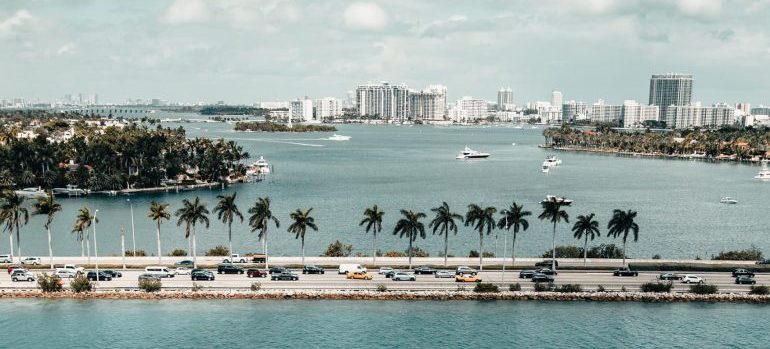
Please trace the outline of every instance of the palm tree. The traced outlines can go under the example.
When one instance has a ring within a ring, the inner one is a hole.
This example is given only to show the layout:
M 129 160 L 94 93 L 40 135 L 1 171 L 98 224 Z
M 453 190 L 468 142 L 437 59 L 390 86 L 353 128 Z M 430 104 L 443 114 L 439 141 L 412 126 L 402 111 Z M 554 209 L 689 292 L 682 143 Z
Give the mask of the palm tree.
M 11 191 L 4 192 L 0 200 L 0 222 L 5 223 L 5 230 L 9 231 L 10 251 L 11 259 L 13 259 L 13 241 L 12 237 L 14 232 L 16 233 L 17 250 L 18 250 L 17 256 L 21 261 L 20 232 L 20 227 L 27 224 L 29 219 L 29 214 L 27 208 L 23 207 L 24 197 L 21 196 Z
M 232 195 L 218 195 L 219 203 L 214 207 L 214 212 L 218 214 L 218 219 L 228 225 L 228 240 L 229 250 L 231 254 L 233 253 L 232 244 L 232 224 L 235 218 L 239 218 L 242 223 L 243 217 L 235 201 L 237 193 L 233 192 Z
M 152 201 L 148 214 L 148 217 L 155 221 L 157 226 L 156 233 L 156 238 L 158 259 L 158 263 L 161 264 L 161 258 L 162 254 L 161 250 L 160 233 L 160 228 L 162 223 L 164 219 L 169 221 L 170 217 L 170 213 L 168 211 L 169 204 Z
M 637 212 L 632 210 L 624 211 L 618 209 L 614 209 L 612 217 L 608 223 L 608 236 L 616 238 L 622 234 L 623 242 L 623 264 L 625 267 L 626 261 L 626 243 L 629 233 L 632 232 L 634 242 L 638 241 L 638 236 L 639 228 L 638 224 L 634 222 Z
M 196 238 L 196 234 L 195 227 L 197 223 L 204 223 L 207 229 L 209 226 L 209 220 L 208 216 L 209 212 L 206 208 L 204 203 L 201 202 L 199 197 L 196 196 L 193 202 L 187 199 L 183 199 L 183 207 L 177 210 L 175 214 L 178 218 L 177 226 L 181 226 L 183 222 L 185 225 L 185 238 L 192 238 L 192 248 L 193 266 L 197 269 Z
M 552 254 L 552 269 L 556 270 L 556 254 L 555 241 L 556 225 L 563 220 L 568 223 L 569 221 L 569 216 L 567 212 L 562 209 L 562 207 L 567 206 L 571 203 L 562 198 L 556 197 L 549 197 L 549 198 L 541 202 L 543 212 L 537 217 L 541 220 L 550 220 L 553 224 Z
M 377 237 L 377 233 L 381 232 L 382 228 L 382 223 L 384 212 L 379 210 L 378 206 L 376 204 L 371 208 L 366 208 L 364 212 L 364 217 L 359 224 L 360 227 L 366 224 L 365 232 L 367 233 L 372 229 L 373 239 L 372 251 L 373 261 L 373 265 L 376 265 L 376 260 L 377 250 L 376 245 Z
M 578 216 L 572 230 L 576 239 L 584 238 L 584 266 L 586 265 L 587 257 L 587 242 L 589 237 L 593 241 L 596 236 L 600 236 L 599 225 L 597 221 L 593 219 L 596 214 L 592 213 L 586 216 L 582 215 Z
M 49 258 L 51 266 L 51 269 L 54 269 L 51 236 L 51 224 L 56 213 L 61 211 L 62 209 L 61 205 L 54 201 L 53 193 L 49 193 L 47 197 L 38 199 L 37 203 L 34 204 L 34 208 L 33 215 L 46 215 L 46 220 L 43 227 L 47 230 L 48 240 Z
M 76 217 L 75 227 L 73 228 L 73 232 L 78 232 L 78 238 L 81 243 L 81 256 L 83 256 L 83 244 L 85 240 L 87 253 L 88 261 L 90 265 L 90 250 L 89 231 L 88 231 L 95 219 L 98 223 L 98 219 L 95 218 L 88 207 L 82 207 L 79 211 Z
M 411 269 L 412 263 L 413 248 L 412 247 L 413 243 L 417 238 L 418 236 L 424 239 L 426 236 L 424 224 L 419 220 L 427 216 L 421 212 L 414 212 L 410 210 L 402 210 L 399 211 L 404 217 L 397 222 L 392 235 L 399 235 L 400 239 L 407 235 L 409 241 L 408 258 L 409 269 Z
M 260 231 L 258 238 L 263 242 L 263 253 L 265 256 L 265 268 L 269 268 L 267 256 L 267 237 L 268 227 L 271 220 L 274 222 L 276 228 L 280 228 L 280 223 L 278 219 L 274 217 L 270 209 L 270 200 L 268 196 L 264 198 L 258 198 L 253 207 L 247 212 L 251 214 L 249 221 L 249 224 L 252 232 L 258 230 Z
M 483 208 L 475 204 L 470 204 L 468 207 L 468 211 L 465 218 L 465 226 L 473 226 L 473 228 L 479 232 L 480 243 L 479 254 L 479 270 L 483 270 L 483 239 L 484 231 L 485 229 L 488 236 L 495 227 L 495 221 L 493 216 L 497 212 L 496 208 L 491 206 Z
M 444 251 L 444 266 L 447 267 L 448 243 L 448 236 L 451 230 L 456 236 L 458 229 L 455 219 L 462 223 L 464 218 L 460 215 L 450 211 L 449 205 L 444 201 L 441 206 L 432 209 L 430 210 L 436 214 L 434 218 L 428 226 L 433 228 L 433 234 L 435 234 L 438 230 L 440 235 L 443 234 L 445 246 Z
M 296 234 L 295 239 L 301 238 L 302 264 L 304 267 L 305 263 L 305 234 L 308 228 L 309 228 L 315 231 L 319 230 L 314 222 L 314 218 L 310 215 L 312 208 L 305 211 L 298 209 L 294 212 L 290 214 L 290 218 L 295 221 L 288 228 L 288 232 Z
M 512 256 L 512 268 L 515 264 L 515 244 L 518 232 L 527 230 L 529 226 L 528 220 L 524 217 L 532 215 L 530 211 L 523 211 L 523 205 L 518 205 L 515 201 L 508 209 L 501 210 L 500 212 L 503 216 L 498 222 L 498 228 L 508 230 L 513 229 Z

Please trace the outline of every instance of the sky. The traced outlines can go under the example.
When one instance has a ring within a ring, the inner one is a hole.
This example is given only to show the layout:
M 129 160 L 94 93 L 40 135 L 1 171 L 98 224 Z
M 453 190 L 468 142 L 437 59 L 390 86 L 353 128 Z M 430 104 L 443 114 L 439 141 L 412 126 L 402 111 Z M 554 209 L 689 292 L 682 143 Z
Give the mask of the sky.
M 629 98 L 647 103 L 650 74 L 674 72 L 695 74 L 694 97 L 707 105 L 716 102 L 770 104 L 770 0 L 654 0 L 426 1 L 404 0 L 377 1 L 185 0 L 75 0 L 1 0 L 0 13 L 0 99 L 16 97 L 52 101 L 70 93 L 98 94 L 101 102 L 122 102 L 128 98 L 158 98 L 180 102 L 219 101 L 242 104 L 302 97 L 343 97 L 359 83 L 388 81 L 419 89 L 431 84 L 446 84 L 450 101 L 467 95 L 495 101 L 498 88 L 511 86 L 516 103 L 549 99 L 553 89 L 562 91 L 565 100 L 595 101 L 600 98 L 617 104 Z

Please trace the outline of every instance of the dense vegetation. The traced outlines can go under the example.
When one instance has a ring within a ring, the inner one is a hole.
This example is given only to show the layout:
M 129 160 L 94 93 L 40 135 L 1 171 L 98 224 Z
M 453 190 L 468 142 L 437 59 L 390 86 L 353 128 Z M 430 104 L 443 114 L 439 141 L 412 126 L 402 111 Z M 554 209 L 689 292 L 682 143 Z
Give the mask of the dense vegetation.
M 673 283 L 669 281 L 670 282 L 651 282 L 643 283 L 640 287 L 640 291 L 643 292 L 667 293 L 669 293 L 673 287 Z
M 560 128 L 550 128 L 543 131 L 547 144 L 559 147 L 567 147 L 593 149 L 611 151 L 643 153 L 667 155 L 687 155 L 695 153 L 703 154 L 707 157 L 716 157 L 720 155 L 730 156 L 734 155 L 741 159 L 747 159 L 755 156 L 766 157 L 766 151 L 770 150 L 770 127 L 748 127 L 742 128 L 727 126 L 715 130 L 697 129 L 674 130 L 663 133 L 655 133 L 647 131 L 633 132 L 621 132 L 608 127 L 598 127 L 594 130 L 579 130 L 565 125 Z
M 202 115 L 243 115 L 264 116 L 269 114 L 269 110 L 260 108 L 243 106 L 207 106 L 200 109 L 199 113 Z
M 717 256 L 712 256 L 711 260 L 734 260 L 755 261 L 763 259 L 763 252 L 753 245 L 749 249 L 730 251 L 721 251 Z
M 285 124 L 270 122 L 237 122 L 235 125 L 235 131 L 249 131 L 272 132 L 330 132 L 337 131 L 336 127 L 325 125 L 313 125 L 295 124 L 290 127 Z
M 619 259 L 623 258 L 623 251 L 614 244 L 600 244 L 599 246 L 595 246 L 588 249 L 587 256 L 589 258 L 596 258 Z M 584 254 L 584 250 L 582 247 L 570 246 L 556 246 L 556 258 L 583 258 Z M 549 249 L 542 254 L 542 258 L 547 258 L 553 255 L 552 249 Z

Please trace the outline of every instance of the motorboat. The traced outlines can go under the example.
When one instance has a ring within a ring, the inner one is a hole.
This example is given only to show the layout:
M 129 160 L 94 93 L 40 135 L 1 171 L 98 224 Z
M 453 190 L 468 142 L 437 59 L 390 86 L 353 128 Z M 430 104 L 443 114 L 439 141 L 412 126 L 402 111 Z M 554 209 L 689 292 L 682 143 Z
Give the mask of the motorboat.
M 565 205 L 570 205 L 573 201 L 573 200 L 562 197 L 560 197 L 552 195 L 546 195 L 546 196 L 545 200 L 541 201 L 541 203 L 550 202 L 556 202 L 561 203 Z
M 456 159 L 479 159 L 486 158 L 490 156 L 490 154 L 486 153 L 484 153 L 473 150 L 466 146 L 464 150 L 459 154 L 457 155 Z
M 766 169 L 762 169 L 756 176 L 754 176 L 755 179 L 766 180 L 770 180 L 770 170 Z
M 515 126 L 514 129 L 523 129 L 523 126 L 519 125 L 517 126 Z
M 548 166 L 549 167 L 555 167 L 561 165 L 562 161 L 559 159 L 554 155 L 549 155 L 543 163 L 542 166 L 544 167 Z
M 48 193 L 40 188 L 41 187 L 32 187 L 30 188 L 26 188 L 14 191 L 15 194 L 26 198 L 32 198 L 34 199 L 39 198 L 43 198 L 48 197 Z
M 725 204 L 736 204 L 738 203 L 737 200 L 730 197 L 724 197 L 720 199 L 720 203 Z
M 270 173 L 270 168 L 268 162 L 261 155 L 258 160 L 251 165 L 247 167 L 246 175 L 254 175 L 265 174 Z
M 335 134 L 334 134 L 328 138 L 328 140 L 335 141 L 347 141 L 351 139 L 351 136 L 347 136 Z
M 84 195 L 87 193 L 86 190 L 78 188 L 76 185 L 68 185 L 64 188 L 53 188 L 53 191 L 52 189 L 54 195 L 58 195 L 77 196 Z

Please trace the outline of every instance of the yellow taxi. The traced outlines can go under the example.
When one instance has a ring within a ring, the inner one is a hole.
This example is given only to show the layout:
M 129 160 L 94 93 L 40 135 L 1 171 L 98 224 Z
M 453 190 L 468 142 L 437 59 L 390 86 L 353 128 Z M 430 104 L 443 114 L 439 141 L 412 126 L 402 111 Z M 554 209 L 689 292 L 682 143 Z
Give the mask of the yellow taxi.
M 458 274 L 460 275 L 456 275 L 455 280 L 457 282 L 481 282 L 482 280 L 481 278 L 475 275 L 469 274 Z
M 348 278 L 346 279 L 368 280 L 372 280 L 373 276 L 365 272 L 359 271 L 355 271 L 357 272 L 348 272 L 346 277 Z

